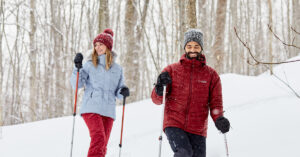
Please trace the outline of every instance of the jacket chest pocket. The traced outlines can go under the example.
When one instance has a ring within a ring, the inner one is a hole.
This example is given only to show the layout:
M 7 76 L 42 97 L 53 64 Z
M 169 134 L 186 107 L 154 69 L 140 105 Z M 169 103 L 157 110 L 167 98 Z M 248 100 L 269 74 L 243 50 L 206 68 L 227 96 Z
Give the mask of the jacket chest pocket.
M 118 86 L 120 78 L 120 73 L 116 70 L 110 70 L 112 71 L 108 71 L 109 81 L 108 79 L 109 86 L 112 90 L 116 89 Z
M 105 84 L 104 81 L 105 83 L 106 78 L 104 69 L 98 66 L 98 68 L 95 68 L 91 69 L 90 76 L 91 82 L 93 86 L 93 88 L 99 88 L 99 87 L 103 88 Z
M 194 83 L 196 84 L 196 87 L 201 88 L 201 87 L 204 88 L 208 88 L 209 86 L 209 82 L 207 80 L 203 79 L 196 79 Z
M 187 86 L 187 81 L 190 80 L 188 76 L 186 75 L 190 75 L 183 72 L 184 71 L 174 70 L 172 76 L 172 92 L 181 93 L 181 91 L 186 91 L 184 90 Z
M 210 77 L 207 73 L 199 71 L 197 71 L 194 73 L 194 77 L 193 81 L 194 79 L 193 83 L 197 86 L 195 87 L 202 88 L 200 87 L 204 88 L 208 88 L 209 87 L 211 78 Z
M 210 84 L 208 80 L 204 79 L 196 79 L 193 83 L 194 86 L 193 91 L 197 96 L 196 97 L 195 96 L 193 101 L 195 101 L 197 103 L 207 103 L 209 95 L 209 88 Z

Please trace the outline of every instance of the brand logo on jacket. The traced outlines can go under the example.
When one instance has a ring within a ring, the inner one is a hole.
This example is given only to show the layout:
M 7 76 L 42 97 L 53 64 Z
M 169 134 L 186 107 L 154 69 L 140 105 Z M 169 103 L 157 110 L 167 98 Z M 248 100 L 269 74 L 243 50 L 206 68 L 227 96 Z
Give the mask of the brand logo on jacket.
M 198 80 L 199 83 L 207 83 L 207 81 L 205 80 Z

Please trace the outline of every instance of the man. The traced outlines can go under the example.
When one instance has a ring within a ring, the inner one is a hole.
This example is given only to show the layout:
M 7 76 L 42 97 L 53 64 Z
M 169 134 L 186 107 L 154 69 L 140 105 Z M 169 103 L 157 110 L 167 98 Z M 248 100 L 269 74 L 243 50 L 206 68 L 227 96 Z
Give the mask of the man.
M 224 133 L 228 132 L 230 127 L 229 121 L 223 116 L 222 93 L 220 77 L 214 69 L 206 65 L 206 60 L 203 51 L 203 35 L 199 30 L 191 29 L 184 34 L 184 48 L 185 52 L 181 57 L 179 62 L 167 66 L 157 78 L 157 82 L 151 96 L 153 102 L 158 105 L 162 103 L 163 93 L 163 86 L 167 85 L 166 101 L 164 115 L 164 131 L 169 141 L 171 147 L 174 152 L 174 157 L 206 157 L 206 141 L 208 116 L 209 112 L 218 130 Z

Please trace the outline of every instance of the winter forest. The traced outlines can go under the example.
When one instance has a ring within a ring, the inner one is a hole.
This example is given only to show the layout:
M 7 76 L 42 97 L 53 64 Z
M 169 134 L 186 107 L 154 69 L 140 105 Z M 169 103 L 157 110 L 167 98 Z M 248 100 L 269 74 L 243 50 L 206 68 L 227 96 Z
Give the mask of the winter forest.
M 232 73 L 252 76 L 256 76 L 268 70 L 272 71 L 277 64 L 268 64 L 283 62 L 292 57 L 299 55 L 300 43 L 300 0 L 294 0 L 159 0 L 46 0 L 42 1 L 34 0 L 1 0 L 0 5 L 0 126 L 16 124 L 70 115 L 72 114 L 74 101 L 74 94 L 69 81 L 74 65 L 73 60 L 77 52 L 82 52 L 86 58 L 91 52 L 93 39 L 106 28 L 111 28 L 114 32 L 114 43 L 113 50 L 118 54 L 117 61 L 123 67 L 127 85 L 130 89 L 132 95 L 127 99 L 128 103 L 149 98 L 155 82 L 158 75 L 165 66 L 178 61 L 180 57 L 184 52 L 182 45 L 184 31 L 190 28 L 200 29 L 204 35 L 204 52 L 207 59 L 207 64 L 217 70 L 219 74 Z M 78 99 L 80 100 L 84 91 L 80 90 Z

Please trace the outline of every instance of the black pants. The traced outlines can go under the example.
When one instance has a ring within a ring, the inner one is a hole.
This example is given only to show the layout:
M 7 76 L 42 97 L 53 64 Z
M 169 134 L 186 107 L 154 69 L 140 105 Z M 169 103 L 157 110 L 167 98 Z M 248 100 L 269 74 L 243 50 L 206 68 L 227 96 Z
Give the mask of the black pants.
M 206 137 L 199 135 L 194 134 L 186 132 L 179 128 L 173 127 L 167 127 L 166 129 L 165 127 L 165 132 L 168 139 L 171 147 L 174 153 L 174 157 L 206 157 Z

